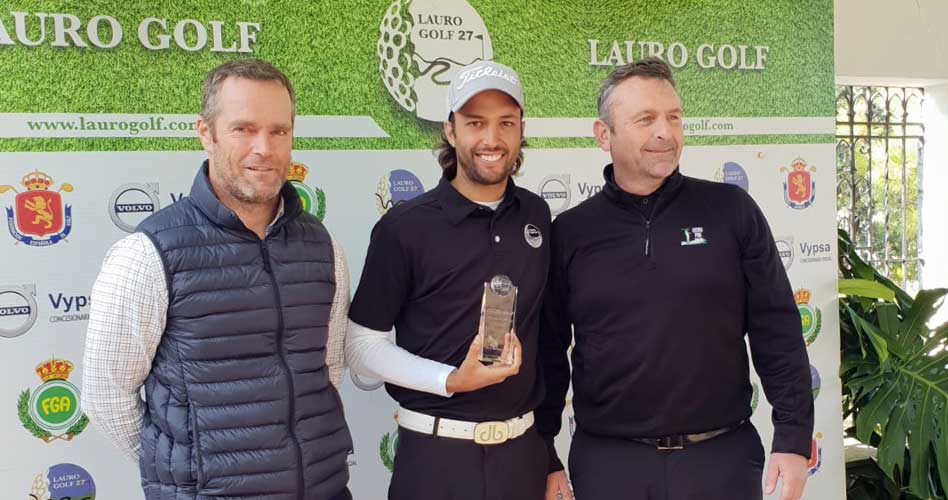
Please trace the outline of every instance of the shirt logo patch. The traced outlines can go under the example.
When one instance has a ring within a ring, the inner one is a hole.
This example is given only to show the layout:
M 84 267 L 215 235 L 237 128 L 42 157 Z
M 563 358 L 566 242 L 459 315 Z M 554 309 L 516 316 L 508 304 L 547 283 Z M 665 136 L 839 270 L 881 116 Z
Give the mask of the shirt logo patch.
M 527 224 L 524 228 L 524 236 L 527 244 L 534 248 L 540 248 L 543 242 L 543 238 L 541 232 L 536 226 L 531 224 Z
M 703 237 L 703 227 L 693 227 L 691 228 L 682 228 L 683 234 L 683 239 L 680 244 L 683 246 L 700 245 L 704 245 L 709 242 Z

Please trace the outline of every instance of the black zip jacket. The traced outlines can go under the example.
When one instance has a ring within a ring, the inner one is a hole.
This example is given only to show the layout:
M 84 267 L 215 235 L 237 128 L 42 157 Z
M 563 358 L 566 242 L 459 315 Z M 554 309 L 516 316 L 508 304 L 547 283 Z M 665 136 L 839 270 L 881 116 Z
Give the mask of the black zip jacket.
M 601 193 L 560 215 L 553 223 L 551 269 L 541 324 L 540 355 L 547 391 L 546 400 L 537 411 L 537 427 L 550 449 L 550 472 L 563 469 L 552 444 L 559 429 L 571 372 L 566 352 L 575 337 L 572 355 L 573 404 L 577 426 L 587 433 L 617 438 L 654 437 L 703 432 L 737 424 L 751 415 L 751 388 L 745 334 L 749 340 L 751 356 L 773 410 L 774 435 L 772 451 L 809 456 L 814 414 L 809 363 L 796 304 L 766 219 L 752 198 L 737 186 L 685 177 L 676 170 L 652 199 L 652 211 L 639 209 L 644 198 L 628 194 L 616 185 L 611 164 L 604 169 L 606 183 Z

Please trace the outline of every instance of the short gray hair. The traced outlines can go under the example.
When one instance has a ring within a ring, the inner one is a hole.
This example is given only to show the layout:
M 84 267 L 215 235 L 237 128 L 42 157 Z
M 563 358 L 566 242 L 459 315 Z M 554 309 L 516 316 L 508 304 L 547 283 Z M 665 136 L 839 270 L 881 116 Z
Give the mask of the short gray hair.
M 213 120 L 218 112 L 217 108 L 220 90 L 225 80 L 230 77 L 242 78 L 259 81 L 276 81 L 280 83 L 287 89 L 291 102 L 293 120 L 295 123 L 295 94 L 292 84 L 284 73 L 270 63 L 260 59 L 249 58 L 233 60 L 222 64 L 211 70 L 204 79 L 202 86 L 200 116 L 213 131 Z
M 667 81 L 675 89 L 675 83 L 671 69 L 662 59 L 655 57 L 650 57 L 616 67 L 601 84 L 597 100 L 597 109 L 599 118 L 611 127 L 611 96 L 617 86 L 626 80 L 635 77 L 659 79 Z

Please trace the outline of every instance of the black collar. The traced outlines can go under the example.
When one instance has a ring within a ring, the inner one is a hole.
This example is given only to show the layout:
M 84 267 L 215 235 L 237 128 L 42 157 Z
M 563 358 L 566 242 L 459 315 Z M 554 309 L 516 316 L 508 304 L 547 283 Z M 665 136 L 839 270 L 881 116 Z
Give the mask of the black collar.
M 442 176 L 438 186 L 434 189 L 436 197 L 452 225 L 458 224 L 472 213 L 483 206 L 467 198 L 457 191 L 446 176 Z M 520 202 L 520 194 L 512 178 L 508 178 L 502 202 L 496 211 L 500 212 L 512 204 Z
M 205 160 L 199 169 L 193 182 L 189 197 L 198 209 L 214 223 L 225 228 L 241 232 L 250 232 L 236 214 L 230 209 L 221 203 L 211 187 L 208 175 L 209 161 Z M 280 190 L 284 203 L 284 214 L 272 225 L 271 232 L 276 232 L 285 222 L 297 218 L 302 212 L 302 205 L 298 194 L 295 189 L 289 182 L 285 182 Z
M 656 200 L 661 199 L 663 204 L 673 198 L 678 193 L 684 180 L 684 176 L 680 172 L 680 168 L 677 166 L 673 173 L 667 177 L 656 191 L 648 195 L 642 196 L 629 193 L 620 188 L 615 181 L 613 164 L 608 164 L 603 171 L 603 176 L 606 181 L 603 190 L 604 195 L 612 202 L 623 207 L 636 208 L 640 203 L 643 198 L 652 198 Z M 657 205 L 653 210 L 654 215 L 657 210 Z

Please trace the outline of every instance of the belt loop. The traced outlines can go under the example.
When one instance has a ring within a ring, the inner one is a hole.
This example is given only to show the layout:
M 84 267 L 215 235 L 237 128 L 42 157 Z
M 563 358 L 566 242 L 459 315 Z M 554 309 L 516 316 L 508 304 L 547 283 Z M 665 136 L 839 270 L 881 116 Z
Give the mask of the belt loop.
M 438 434 L 440 422 L 440 417 L 434 417 L 433 427 L 432 432 L 433 437 L 438 437 Z

